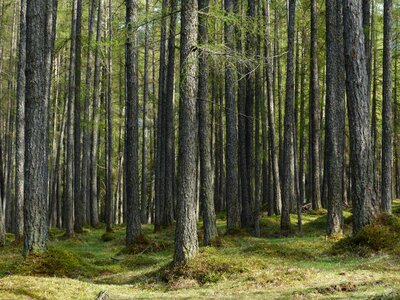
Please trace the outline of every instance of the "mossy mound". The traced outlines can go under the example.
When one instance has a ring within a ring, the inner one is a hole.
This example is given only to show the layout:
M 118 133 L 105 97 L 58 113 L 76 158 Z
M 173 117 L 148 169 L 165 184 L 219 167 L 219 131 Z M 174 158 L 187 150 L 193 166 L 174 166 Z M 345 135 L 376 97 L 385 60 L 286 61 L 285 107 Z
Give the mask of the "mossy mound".
M 88 276 L 92 273 L 93 269 L 88 265 L 77 255 L 71 252 L 64 250 L 54 248 L 50 248 L 47 252 L 39 255 L 33 255 L 28 257 L 21 263 L 15 267 L 15 273 L 23 275 L 53 276 L 60 277 L 76 278 L 82 276 Z
M 347 237 L 335 243 L 331 250 L 332 254 L 339 254 L 350 253 L 357 254 L 361 256 L 364 256 L 381 251 L 391 253 L 400 253 L 400 218 L 393 215 L 382 214 L 369 225 L 366 226 L 355 235 Z
M 170 265 L 162 271 L 162 279 L 170 285 L 174 286 L 176 282 L 181 282 L 182 279 L 194 281 L 201 285 L 209 283 L 215 283 L 225 278 L 245 273 L 248 270 L 242 261 L 233 261 L 228 258 L 210 254 L 213 250 L 209 248 L 209 251 L 205 251 L 194 258 L 188 264 L 177 266 Z
M 320 208 L 312 210 L 305 212 L 310 215 L 320 216 L 325 215 L 327 214 L 327 210 L 323 208 Z
M 161 240 L 156 240 L 148 237 L 143 236 L 137 237 L 132 245 L 125 248 L 121 251 L 121 254 L 124 254 L 133 255 L 151 253 L 163 251 L 172 248 L 172 242 L 169 242 Z
M 105 232 L 101 237 L 101 240 L 105 242 L 107 242 L 112 241 L 116 239 L 116 234 L 113 232 L 111 231 L 107 231 L 109 232 Z

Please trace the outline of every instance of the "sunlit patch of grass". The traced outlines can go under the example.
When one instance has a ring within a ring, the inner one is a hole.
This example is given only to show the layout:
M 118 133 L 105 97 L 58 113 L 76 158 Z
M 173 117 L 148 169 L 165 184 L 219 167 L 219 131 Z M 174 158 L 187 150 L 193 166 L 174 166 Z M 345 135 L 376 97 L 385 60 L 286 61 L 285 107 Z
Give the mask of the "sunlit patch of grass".
M 51 229 L 50 249 L 57 253 L 52 265 L 53 272 L 36 272 L 36 265 L 43 266 L 43 261 L 28 268 L 29 263 L 23 260 L 21 253 L 21 245 L 12 244 L 13 236 L 7 235 L 7 246 L 0 250 L 0 299 L 94 299 L 102 291 L 106 291 L 111 299 L 154 298 L 237 298 L 260 299 L 322 299 L 326 298 L 395 299 L 400 295 L 400 256 L 394 252 L 378 251 L 367 257 L 361 257 L 354 251 L 347 251 L 338 255 L 332 255 L 331 248 L 338 240 L 326 238 L 326 211 L 303 213 L 303 233 L 299 235 L 296 227 L 297 215 L 291 214 L 293 228 L 288 237 L 284 237 L 280 231 L 280 217 L 262 215 L 260 222 L 261 228 L 261 238 L 254 238 L 246 230 L 226 234 L 226 219 L 224 214 L 219 214 L 217 222 L 219 236 L 213 240 L 211 247 L 201 247 L 199 255 L 186 265 L 179 268 L 169 268 L 173 253 L 174 227 L 172 226 L 154 234 L 152 225 L 143 225 L 144 240 L 135 246 L 134 251 L 126 252 L 124 226 L 114 226 L 113 240 L 105 242 L 101 239 L 105 232 L 104 225 L 97 229 L 85 227 L 82 233 L 75 235 L 72 240 L 63 239 L 64 231 L 59 229 Z M 393 214 L 400 214 L 400 201 L 394 201 Z M 345 228 L 345 234 L 351 233 L 351 222 Z M 345 218 L 349 218 L 352 213 L 345 211 Z M 84 267 L 76 271 L 77 262 Z M 201 238 L 201 222 L 198 227 Z

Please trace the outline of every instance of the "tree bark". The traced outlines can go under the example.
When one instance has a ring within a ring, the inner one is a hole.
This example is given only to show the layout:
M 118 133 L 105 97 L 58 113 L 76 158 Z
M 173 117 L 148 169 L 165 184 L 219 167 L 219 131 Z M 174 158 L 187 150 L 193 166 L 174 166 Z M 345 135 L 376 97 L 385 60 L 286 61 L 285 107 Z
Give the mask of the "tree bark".
M 167 29 L 167 16 L 166 18 L 168 4 L 168 0 L 162 0 L 162 7 L 161 31 L 160 36 L 160 58 L 159 77 L 158 100 L 157 121 L 157 125 L 156 156 L 155 190 L 155 218 L 154 227 L 155 231 L 160 230 L 163 221 L 163 217 L 165 194 L 165 142 L 164 109 L 166 98 L 166 80 L 167 70 L 166 51 Z
M 175 241 L 174 264 L 179 265 L 185 263 L 198 252 L 195 193 L 196 187 L 196 166 L 197 148 L 196 144 L 197 138 L 198 124 L 196 110 L 198 63 L 198 53 L 194 50 L 197 44 L 198 16 L 198 5 L 197 0 L 183 0 L 181 3 L 181 31 L 180 54 L 180 90 L 179 127 L 179 161 L 177 193 L 178 197 L 178 209 Z
M 348 107 L 350 135 L 351 186 L 351 197 L 353 204 L 353 232 L 356 233 L 363 227 L 371 222 L 376 211 L 373 205 L 376 197 L 373 184 L 373 157 L 370 130 L 369 96 L 368 91 L 368 87 L 367 64 L 364 45 L 364 37 L 362 25 L 362 9 L 360 1 L 350 0 L 344 0 L 344 43 L 345 47 L 346 83 L 348 99 Z
M 345 92 L 343 87 L 345 81 L 344 58 L 342 53 L 343 45 L 342 0 L 326 1 L 326 26 L 327 30 L 326 35 L 326 66 L 327 70 L 326 83 L 327 90 L 326 99 L 326 109 L 325 160 L 325 164 L 326 168 L 324 177 L 327 178 L 328 216 L 328 224 L 327 233 L 332 236 L 342 234 L 343 230 L 343 183 L 344 153 L 345 139 L 344 135 L 345 129 Z
M 266 60 L 265 71 L 265 75 L 267 80 L 268 114 L 269 145 L 271 154 L 271 164 L 273 180 L 274 199 L 270 199 L 269 201 L 273 201 L 274 206 L 273 206 L 275 213 L 280 214 L 282 207 L 281 186 L 279 165 L 276 141 L 275 116 L 274 89 L 273 85 L 272 62 L 270 56 L 270 43 L 268 42 L 270 39 L 270 31 L 269 33 L 270 24 L 269 17 L 267 23 L 267 33 L 265 37 L 266 41 L 265 40 L 266 45 L 264 49 L 265 53 L 264 55 Z M 266 16 L 270 15 L 268 9 L 266 12 Z M 269 6 L 266 7 L 269 9 Z
M 16 112 L 16 146 L 15 169 L 15 217 L 16 215 L 15 224 L 15 238 L 16 242 L 20 242 L 23 238 L 24 222 L 23 208 L 24 206 L 24 159 L 25 153 L 24 144 L 25 138 L 24 134 L 25 112 L 25 76 L 26 54 L 26 13 L 27 5 L 26 0 L 21 0 L 20 17 L 20 21 L 18 53 L 17 97 Z
M 145 3 L 146 11 L 145 39 L 144 67 L 143 72 L 144 72 L 143 81 L 143 121 L 142 144 L 142 171 L 141 194 L 141 223 L 145 225 L 148 221 L 148 212 L 147 208 L 148 204 L 147 199 L 147 142 L 146 134 L 147 130 L 147 108 L 149 89 L 148 91 L 149 84 L 148 80 L 149 56 L 149 27 L 148 22 L 149 4 L 149 0 L 146 0 L 146 5 Z
M 74 228 L 76 232 L 81 232 L 86 219 L 86 204 L 81 197 L 81 162 L 82 164 L 81 155 L 81 96 L 82 50 L 82 0 L 77 0 L 76 13 L 76 27 L 75 62 L 75 86 L 74 117 L 74 182 L 73 180 L 74 187 L 74 211 L 75 215 Z
M 176 1 L 172 0 L 170 3 L 170 21 L 168 41 L 168 59 L 166 79 L 166 84 L 165 113 L 164 124 L 165 132 L 165 186 L 165 192 L 163 218 L 162 224 L 165 228 L 172 224 L 174 216 L 174 194 L 175 172 L 175 142 L 174 109 L 174 89 L 175 67 L 175 45 L 176 19 L 177 13 L 175 12 L 176 8 Z
M 25 131 L 24 200 L 24 246 L 23 253 L 25 256 L 39 252 L 45 251 L 47 246 L 48 234 L 47 213 L 48 207 L 47 203 L 48 191 L 48 106 L 46 95 L 46 74 L 47 70 L 46 59 L 49 50 L 46 43 L 48 35 L 46 17 L 51 0 L 32 0 L 27 3 L 27 18 L 26 47 L 26 84 Z
M 255 192 L 254 188 L 255 174 L 255 149 L 254 130 L 255 122 L 254 118 L 255 114 L 254 107 L 255 102 L 254 97 L 254 69 L 255 67 L 253 61 L 255 57 L 254 47 L 255 49 L 254 34 L 252 31 L 246 33 L 246 41 L 245 50 L 246 57 L 250 59 L 251 62 L 247 63 L 246 69 L 245 83 L 244 85 L 246 89 L 245 97 L 246 99 L 245 105 L 246 137 L 245 143 L 246 153 L 246 159 L 247 175 L 246 182 L 242 182 L 241 184 L 247 184 L 248 196 L 248 213 L 245 215 L 246 223 L 242 224 L 243 226 L 247 223 L 248 227 L 254 230 L 254 224 Z M 254 21 L 256 5 L 254 0 L 247 0 L 247 20 L 250 22 Z M 250 31 L 252 27 L 250 24 Z
M 382 125 L 382 163 L 381 210 L 386 213 L 391 213 L 392 207 L 392 180 L 393 158 L 392 133 L 392 13 L 393 5 L 391 0 L 384 0 L 384 36 L 383 59 L 383 82 Z
M 91 155 L 90 172 L 91 173 L 90 180 L 90 213 L 91 225 L 95 227 L 99 224 L 98 202 L 98 183 L 97 168 L 99 136 L 99 115 L 100 81 L 101 62 L 100 51 L 100 45 L 102 37 L 102 22 L 103 4 L 103 0 L 99 0 L 98 8 L 96 41 L 95 56 L 95 64 L 94 77 L 92 117 Z
M 73 222 L 74 214 L 73 216 L 74 190 L 74 183 L 75 179 L 74 168 L 74 113 L 75 91 L 75 67 L 76 49 L 77 7 L 77 1 L 74 0 L 72 4 L 72 12 L 71 35 L 70 53 L 69 76 L 67 111 L 67 133 L 66 176 L 65 188 L 66 194 L 64 210 L 65 216 L 65 221 L 66 237 L 69 238 L 73 235 Z
M 207 49 L 206 49 L 208 42 L 208 33 L 207 18 L 209 2 L 208 0 L 199 0 L 198 2 L 200 14 L 199 17 L 199 36 L 198 43 L 203 49 L 199 57 L 199 72 L 198 85 L 198 98 L 199 132 L 200 175 L 200 200 L 201 202 L 204 226 L 204 245 L 209 245 L 212 239 L 217 236 L 216 218 L 213 194 L 213 183 L 211 159 L 209 120 L 208 89 L 209 66 Z
M 235 67 L 229 62 L 226 63 L 225 71 L 226 123 L 226 140 L 227 140 L 225 153 L 226 159 L 226 198 L 227 210 L 227 227 L 228 231 L 234 230 L 240 228 L 240 210 L 238 184 L 238 146 L 237 115 L 236 107 L 235 86 Z M 225 42 L 229 50 L 231 55 L 233 55 L 235 50 L 234 41 L 235 26 L 227 21 L 225 24 Z M 226 14 L 231 15 L 233 12 L 234 5 L 232 0 L 226 0 L 224 6 Z
M 284 145 L 283 154 L 283 198 L 282 205 L 281 228 L 282 230 L 286 230 L 290 229 L 290 203 L 295 203 L 296 199 L 295 195 L 294 152 L 294 140 L 293 142 L 294 134 L 294 43 L 295 21 L 295 0 L 290 0 L 289 5 L 288 41 L 287 68 L 286 88 L 285 119 Z
M 112 27 L 113 21 L 112 17 L 113 13 L 112 8 L 112 0 L 109 0 L 108 5 L 108 11 L 109 15 L 108 24 L 108 39 L 110 43 L 108 50 L 108 72 L 107 77 L 108 81 L 107 88 L 107 151 L 107 167 L 106 198 L 105 203 L 106 225 L 106 229 L 109 233 L 112 229 L 114 222 L 114 210 L 115 208 L 113 204 L 113 139 L 112 134 L 113 130 L 112 117 L 112 52 L 113 32 Z
M 126 52 L 126 79 L 127 83 L 126 88 L 126 122 L 125 145 L 125 184 L 127 207 L 127 216 L 126 241 L 127 245 L 131 245 L 138 237 L 142 235 L 140 217 L 139 195 L 138 144 L 138 61 L 137 38 L 136 28 L 138 4 L 136 0 L 128 0 L 126 3 L 126 19 L 127 29 Z
M 84 210 L 86 214 L 85 219 L 85 223 L 91 223 L 90 211 L 91 213 L 90 190 L 91 186 L 90 181 L 91 167 L 90 169 L 91 137 L 90 133 L 91 125 L 90 127 L 91 119 L 91 99 L 93 83 L 92 71 L 93 51 L 92 42 L 94 33 L 95 21 L 95 16 L 97 8 L 97 0 L 90 0 L 90 6 L 88 28 L 88 43 L 87 47 L 88 49 L 86 63 L 86 74 L 85 83 L 86 87 L 84 109 L 84 121 L 86 125 L 83 129 L 82 163 L 81 200 L 85 206 Z
M 319 209 L 321 206 L 320 161 L 320 106 L 319 89 L 318 66 L 318 45 L 317 2 L 316 0 L 312 0 L 311 5 L 311 29 L 310 68 L 310 120 L 311 122 L 310 131 L 311 140 L 310 138 L 312 152 L 311 155 L 311 200 L 313 209 Z

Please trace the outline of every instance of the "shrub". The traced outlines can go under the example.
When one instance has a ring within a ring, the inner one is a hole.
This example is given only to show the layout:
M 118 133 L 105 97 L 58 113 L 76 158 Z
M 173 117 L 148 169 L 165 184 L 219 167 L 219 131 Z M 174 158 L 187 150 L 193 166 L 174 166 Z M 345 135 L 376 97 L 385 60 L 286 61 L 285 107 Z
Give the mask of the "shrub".
M 342 239 L 335 244 L 332 249 L 333 254 L 351 253 L 355 253 L 361 256 L 367 255 L 373 252 L 385 251 L 386 252 L 397 252 L 400 246 L 400 218 L 392 215 L 382 214 L 369 225 L 367 225 L 363 228 L 355 235 Z

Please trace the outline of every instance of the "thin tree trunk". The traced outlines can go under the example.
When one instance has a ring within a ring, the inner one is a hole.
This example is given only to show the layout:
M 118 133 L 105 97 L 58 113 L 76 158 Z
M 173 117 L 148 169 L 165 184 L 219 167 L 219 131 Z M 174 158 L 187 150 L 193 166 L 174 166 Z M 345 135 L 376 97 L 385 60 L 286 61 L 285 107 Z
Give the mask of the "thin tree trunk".
M 247 175 L 246 182 L 242 182 L 242 184 L 247 184 L 248 188 L 248 211 L 246 217 L 246 222 L 248 226 L 254 230 L 254 218 L 255 196 L 254 191 L 255 169 L 255 155 L 254 151 L 255 147 L 254 134 L 254 125 L 255 121 L 254 118 L 255 114 L 254 109 L 254 63 L 248 63 L 245 69 L 246 71 L 245 81 L 246 93 L 245 95 L 246 99 L 245 105 L 246 123 L 246 159 Z M 255 49 L 254 35 L 252 31 L 246 33 L 246 42 L 245 49 L 246 56 L 252 60 L 254 59 L 254 47 Z M 248 0 L 247 12 L 246 14 L 249 22 L 255 19 L 255 0 Z
M 24 221 L 23 209 L 24 205 L 24 151 L 25 131 L 24 127 L 25 119 L 25 75 L 26 53 L 26 11 L 27 5 L 26 0 L 21 0 L 20 17 L 20 21 L 18 53 L 17 97 L 16 112 L 16 145 L 15 168 L 15 220 L 16 224 L 15 233 L 15 239 L 17 243 L 23 240 Z
M 293 139 L 294 135 L 294 48 L 295 14 L 295 0 L 290 0 L 289 5 L 288 41 L 287 68 L 286 91 L 285 116 L 284 148 L 283 150 L 284 154 L 283 172 L 283 197 L 282 206 L 281 229 L 286 230 L 290 229 L 290 203 L 294 203 L 296 200 L 295 196 L 294 151 L 294 143 Z
M 127 83 L 126 90 L 126 122 L 125 145 L 125 179 L 126 183 L 125 187 L 126 193 L 127 216 L 126 241 L 127 245 L 131 245 L 138 237 L 142 235 L 140 217 L 139 195 L 138 144 L 138 62 L 137 35 L 133 28 L 137 20 L 137 14 L 138 4 L 136 0 L 128 0 L 126 3 L 126 22 L 127 26 L 126 55 L 126 79 Z
M 311 140 L 310 138 L 312 154 L 311 155 L 311 164 L 310 166 L 312 175 L 311 176 L 311 200 L 313 209 L 319 209 L 321 205 L 320 168 L 320 106 L 319 89 L 318 66 L 318 52 L 317 9 L 317 4 L 316 0 L 312 0 L 311 5 L 311 29 L 310 68 L 310 120 L 311 122 L 310 131 Z
M 148 23 L 149 4 L 149 0 L 146 0 L 146 14 L 145 37 L 145 46 L 144 61 L 144 65 L 143 92 L 143 121 L 142 144 L 142 171 L 141 194 L 141 223 L 145 225 L 148 221 L 148 214 L 147 191 L 147 162 L 146 164 L 147 144 L 146 134 L 147 128 L 147 115 L 148 89 L 148 71 L 149 65 L 148 61 L 149 53 L 149 27 Z
M 225 155 L 226 155 L 226 199 L 228 211 L 227 212 L 227 227 L 228 231 L 234 230 L 240 228 L 240 207 L 239 200 L 238 177 L 238 144 L 237 117 L 236 108 L 235 85 L 235 75 L 236 77 L 235 67 L 231 64 L 227 62 L 225 69 L 225 88 L 226 106 L 226 139 L 227 139 Z M 233 24 L 226 22 L 225 25 L 225 42 L 232 56 L 235 49 L 234 42 L 234 36 L 235 28 Z M 234 6 L 232 0 L 225 0 L 225 10 L 226 14 L 232 14 Z
M 197 104 L 199 119 L 199 144 L 200 166 L 200 192 L 201 210 L 203 215 L 204 229 L 204 245 L 209 245 L 212 239 L 217 236 L 216 218 L 213 194 L 213 184 L 211 160 L 210 134 L 209 129 L 209 116 L 208 93 L 208 78 L 209 74 L 208 57 L 207 49 L 204 49 L 199 58 L 199 62 L 198 93 L 198 99 Z M 198 31 L 199 35 L 198 43 L 203 46 L 207 46 L 208 42 L 208 32 L 207 19 L 209 0 L 199 0 L 199 9 L 200 13 L 199 18 L 199 27 Z
M 306 201 L 306 197 L 305 174 L 305 162 L 306 164 L 305 155 L 305 145 L 306 141 L 305 132 L 306 125 L 305 124 L 305 117 L 306 85 L 305 80 L 306 82 L 306 76 L 305 71 L 306 73 L 305 54 L 305 48 L 303 45 L 302 52 L 300 76 L 301 78 L 300 109 L 300 130 L 299 135 L 300 133 L 299 150 L 299 200 L 302 206 Z M 304 45 L 306 39 L 305 30 L 303 30 L 302 35 L 302 41 Z
M 4 198 L 5 192 L 5 188 L 3 172 L 3 155 L 2 146 L 0 142 L 0 247 L 4 247 L 6 244 L 6 233 L 5 214 L 4 210 L 5 206 Z
M 157 125 L 156 161 L 155 186 L 155 219 L 154 230 L 156 231 L 160 230 L 162 223 L 164 207 L 165 193 L 165 131 L 164 120 L 165 116 L 163 115 L 166 97 L 166 78 L 167 72 L 166 51 L 167 29 L 167 16 L 166 18 L 168 4 L 168 0 L 163 0 L 162 5 L 161 33 L 160 36 L 160 57 L 159 80 L 158 100 Z
M 174 114 L 174 108 L 173 101 L 174 97 L 175 59 L 175 41 L 176 21 L 177 13 L 175 12 L 176 8 L 176 1 L 172 0 L 170 3 L 170 21 L 168 41 L 168 59 L 166 79 L 166 94 L 164 111 L 165 133 L 165 186 L 164 205 L 162 225 L 166 228 L 172 224 L 174 215 L 174 193 L 175 171 L 175 137 Z
M 99 134 L 99 104 L 100 82 L 101 61 L 100 54 L 100 44 L 102 37 L 102 22 L 103 4 L 103 0 L 99 0 L 98 9 L 96 42 L 95 55 L 94 85 L 93 90 L 93 107 L 92 120 L 91 153 L 91 160 L 90 167 L 91 171 L 90 182 L 90 213 L 91 225 L 95 227 L 99 224 L 98 202 L 98 181 L 97 170 L 98 156 Z
M 66 152 L 67 150 L 66 159 L 66 179 L 65 188 L 66 192 L 65 211 L 65 221 L 66 237 L 69 238 L 73 235 L 73 222 L 74 184 L 74 143 L 74 107 L 73 107 L 75 100 L 75 75 L 76 35 L 76 30 L 77 24 L 76 20 L 77 16 L 77 1 L 74 0 L 72 4 L 71 42 L 70 49 L 69 77 L 67 111 L 67 143 Z
M 254 173 L 255 171 L 254 180 L 254 191 L 255 189 L 254 198 L 253 216 L 254 220 L 254 235 L 258 237 L 260 236 L 260 222 L 261 200 L 261 175 L 262 151 L 260 137 L 260 123 L 261 115 L 263 112 L 262 108 L 263 98 L 261 64 L 261 34 L 262 33 L 258 32 L 256 38 L 256 47 L 255 62 L 257 63 L 256 67 L 255 76 L 255 117 L 254 121 L 256 122 L 255 127 L 255 150 L 255 160 Z M 258 19 L 254 26 L 261 26 L 264 24 L 261 20 L 262 14 L 262 9 L 261 2 L 262 1 L 258 0 L 256 5 L 257 9 L 255 13 Z
M 81 232 L 86 219 L 86 204 L 81 197 L 81 155 L 81 86 L 82 52 L 82 0 L 77 0 L 76 13 L 76 33 L 75 56 L 75 84 L 74 119 L 74 179 L 73 183 L 74 187 L 74 209 L 75 215 L 74 230 L 77 232 Z
M 113 21 L 112 16 L 113 12 L 112 7 L 112 0 L 109 0 L 108 5 L 109 20 L 108 21 L 109 30 L 108 35 L 109 35 L 108 39 L 110 44 L 108 51 L 108 72 L 107 77 L 108 81 L 107 88 L 107 171 L 106 194 L 105 206 L 106 220 L 106 229 L 108 232 L 112 231 L 112 227 L 114 222 L 114 215 L 113 194 L 113 147 L 112 132 L 113 132 L 112 115 L 112 52 L 113 32 L 112 27 Z
M 266 65 L 265 69 L 267 81 L 268 112 L 269 145 L 271 154 L 270 156 L 272 172 L 273 182 L 274 199 L 270 199 L 274 204 L 274 210 L 276 214 L 280 214 L 282 209 L 281 183 L 280 178 L 280 171 L 279 167 L 276 141 L 275 120 L 275 112 L 273 79 L 271 62 L 270 55 L 270 44 L 268 41 L 270 36 L 270 32 L 269 30 L 270 26 L 269 15 L 269 6 L 267 6 L 266 17 L 267 15 L 267 30 L 265 38 L 266 40 L 266 45 L 264 49 L 265 53 Z M 270 214 L 272 211 L 270 208 Z
M 90 136 L 91 128 L 91 99 L 93 82 L 92 77 L 92 70 L 93 50 L 92 43 L 94 32 L 95 22 L 95 18 L 97 7 L 97 0 L 91 0 L 90 5 L 88 29 L 88 49 L 86 63 L 86 74 L 85 83 L 86 89 L 85 93 L 84 114 L 84 119 L 86 126 L 83 127 L 83 134 L 82 161 L 81 200 L 85 206 L 86 218 L 85 216 L 86 223 L 91 223 L 90 211 L 91 213 L 90 190 L 91 186 L 90 181 L 90 164 L 91 134 Z
M 333 0 L 326 3 L 326 26 L 327 30 L 326 37 L 326 60 L 327 71 L 326 84 L 327 89 L 326 108 L 326 113 L 325 154 L 326 167 L 324 176 L 327 180 L 328 216 L 328 226 L 327 231 L 328 235 L 338 235 L 342 234 L 343 228 L 343 179 L 345 136 L 345 92 L 343 87 L 345 80 L 345 71 L 343 66 L 344 58 L 342 53 L 343 45 L 342 0 Z
M 392 133 L 392 55 L 392 11 L 393 5 L 391 0 L 384 0 L 384 36 L 383 59 L 383 79 L 382 128 L 382 185 L 381 206 L 382 212 L 391 213 L 392 207 L 392 180 L 393 158 Z

